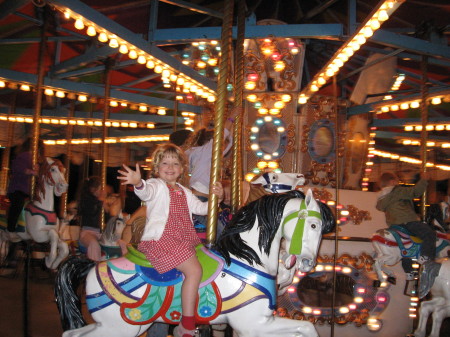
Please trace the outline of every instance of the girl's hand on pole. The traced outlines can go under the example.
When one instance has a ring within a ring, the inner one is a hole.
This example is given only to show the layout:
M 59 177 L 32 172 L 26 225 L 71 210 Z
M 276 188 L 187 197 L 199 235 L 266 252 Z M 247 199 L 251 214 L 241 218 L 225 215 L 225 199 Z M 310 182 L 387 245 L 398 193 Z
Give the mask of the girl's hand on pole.
M 216 182 L 213 186 L 212 189 L 212 193 L 218 196 L 219 200 L 219 202 L 223 201 L 224 193 L 224 191 L 221 183 L 220 182 Z
M 124 170 L 118 170 L 118 173 L 121 175 L 117 177 L 117 179 L 122 180 L 121 185 L 123 185 L 130 184 L 135 186 L 136 187 L 140 186 L 142 183 L 141 177 L 140 168 L 138 163 L 136 163 L 136 169 L 135 171 L 131 169 L 131 168 L 124 164 L 123 165 Z

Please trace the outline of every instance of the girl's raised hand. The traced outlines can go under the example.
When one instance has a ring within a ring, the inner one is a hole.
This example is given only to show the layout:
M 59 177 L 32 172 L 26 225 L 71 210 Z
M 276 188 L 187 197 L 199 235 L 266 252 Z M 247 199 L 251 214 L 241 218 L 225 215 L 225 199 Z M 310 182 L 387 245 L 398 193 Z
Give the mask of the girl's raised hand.
M 123 165 L 124 170 L 118 170 L 119 175 L 120 174 L 121 175 L 117 177 L 117 179 L 122 180 L 122 185 L 130 184 L 136 186 L 141 184 L 141 177 L 140 168 L 138 163 L 136 163 L 136 171 L 133 171 L 131 168 L 124 164 Z

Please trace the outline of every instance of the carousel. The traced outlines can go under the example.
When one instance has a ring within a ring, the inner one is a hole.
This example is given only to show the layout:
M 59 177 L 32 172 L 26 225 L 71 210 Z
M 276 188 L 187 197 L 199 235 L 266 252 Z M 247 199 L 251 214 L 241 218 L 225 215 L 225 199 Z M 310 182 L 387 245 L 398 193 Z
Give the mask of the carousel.
M 225 204 L 209 188 L 208 213 L 204 226 L 194 221 L 201 243 L 195 251 L 203 270 L 195 315 L 198 336 L 242 337 L 393 336 L 450 336 L 450 238 L 448 233 L 450 218 L 450 87 L 449 6 L 446 0 L 429 2 L 412 0 L 341 0 L 321 1 L 275 0 L 198 1 L 4 0 L 0 2 L 0 137 L 2 167 L 0 173 L 0 280 L 3 335 L 167 337 L 180 322 L 183 274 L 176 269 L 160 274 L 137 248 L 147 219 L 131 185 L 120 185 L 118 170 L 139 165 L 144 179 L 152 178 L 152 154 L 158 145 L 173 141 L 189 154 L 191 134 L 204 126 L 212 132 L 210 187 L 219 181 L 229 192 Z M 402 185 L 414 185 L 422 173 L 430 177 L 426 191 L 412 202 L 419 217 L 436 231 L 436 253 L 440 266 L 430 289 L 421 292 L 420 263 L 421 240 L 411 234 L 387 228 L 385 215 L 375 208 L 380 189 L 378 178 L 384 172 L 396 173 Z M 95 262 L 80 235 L 81 216 L 77 213 L 85 183 L 98 176 L 99 189 L 105 193 L 99 224 L 98 240 L 101 257 Z M 417 271 L 412 279 L 403 271 L 401 261 L 408 257 Z

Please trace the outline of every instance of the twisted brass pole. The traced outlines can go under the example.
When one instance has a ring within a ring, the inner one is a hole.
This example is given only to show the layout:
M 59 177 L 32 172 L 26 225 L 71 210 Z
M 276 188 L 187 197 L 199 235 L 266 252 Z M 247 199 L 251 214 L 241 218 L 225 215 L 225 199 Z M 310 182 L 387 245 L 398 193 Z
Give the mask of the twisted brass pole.
M 65 176 L 66 182 L 69 182 L 70 170 L 70 159 L 72 155 L 72 147 L 71 142 L 73 135 L 73 125 L 69 124 L 67 127 L 66 132 L 67 145 L 66 150 L 66 157 L 64 162 L 65 172 Z M 68 193 L 63 193 L 60 199 L 60 217 L 65 218 L 67 214 Z M 68 117 L 71 118 L 74 116 L 75 105 L 74 101 L 72 101 Z
M 421 92 L 422 99 L 421 106 L 421 121 L 422 125 L 421 138 L 421 156 L 420 158 L 422 162 L 421 165 L 421 172 L 426 173 L 427 152 L 427 148 L 426 143 L 427 143 L 428 133 L 426 129 L 428 122 L 428 107 L 429 85 L 428 80 L 427 69 L 428 57 L 423 55 L 421 63 L 422 79 L 421 87 L 422 85 Z M 422 219 L 425 219 L 426 208 L 427 198 L 427 193 L 426 189 L 422 196 L 421 211 Z
M 208 207 L 207 236 L 207 244 L 210 245 L 215 241 L 216 233 L 216 226 L 218 214 L 218 200 L 217 196 L 211 193 L 212 186 L 220 180 L 222 153 L 224 121 L 227 95 L 227 81 L 229 70 L 229 61 L 231 52 L 233 11 L 234 1 L 226 1 L 225 5 L 221 39 L 222 53 L 219 66 L 217 97 L 215 107 L 214 126 L 215 124 L 214 132 L 212 158 L 210 180 L 210 195 Z
M 105 122 L 109 119 L 110 104 L 111 72 L 111 59 L 107 59 L 105 63 L 105 76 L 104 83 L 105 81 L 104 104 L 103 120 L 102 145 L 102 155 L 101 178 L 101 186 L 102 190 L 106 190 L 106 179 L 108 159 L 108 145 L 105 141 L 108 135 L 108 129 Z M 105 227 L 105 213 L 103 210 L 101 213 L 101 229 L 103 230 Z
M 39 150 L 40 122 L 42 106 L 43 94 L 43 86 L 45 71 L 45 61 L 44 63 L 46 48 L 46 44 L 47 40 L 46 36 L 46 32 L 48 24 L 46 9 L 46 7 L 43 7 L 42 10 L 43 23 L 41 27 L 40 34 L 39 54 L 38 59 L 38 65 L 37 74 L 38 72 L 36 87 L 35 108 L 33 118 L 34 121 L 33 126 L 31 149 L 32 157 L 32 163 L 33 169 L 38 164 Z M 34 175 L 32 175 L 31 180 L 31 198 L 35 198 L 34 197 L 35 184 L 36 180 Z
M 0 179 L 0 195 L 6 195 L 7 191 L 9 173 L 10 169 L 10 157 L 11 149 L 13 142 L 14 131 L 15 123 L 8 119 L 7 126 L 7 141 L 2 157 L 2 169 Z M 17 92 L 13 96 L 13 100 L 10 109 L 8 109 L 8 117 L 15 112 L 16 106 L 17 96 Z
M 233 161 L 231 185 L 231 196 L 232 212 L 234 213 L 242 204 L 242 194 L 241 181 L 243 180 L 242 173 L 242 129 L 243 113 L 236 115 L 233 127 L 234 142 L 233 143 Z M 235 95 L 234 108 L 243 107 L 244 72 L 244 50 L 245 28 L 245 0 L 238 0 L 238 28 L 236 48 L 235 84 Z

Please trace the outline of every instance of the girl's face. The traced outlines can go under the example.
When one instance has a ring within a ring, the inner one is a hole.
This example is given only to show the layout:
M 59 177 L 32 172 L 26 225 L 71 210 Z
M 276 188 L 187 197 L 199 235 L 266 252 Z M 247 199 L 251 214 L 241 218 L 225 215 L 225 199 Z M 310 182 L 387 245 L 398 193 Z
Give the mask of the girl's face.
M 157 172 L 160 178 L 172 185 L 174 185 L 183 172 L 183 168 L 181 163 L 177 157 L 172 155 L 165 155 L 162 159 L 157 168 Z

